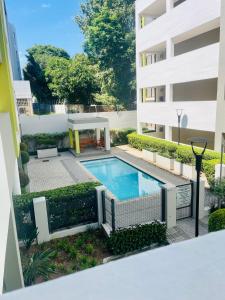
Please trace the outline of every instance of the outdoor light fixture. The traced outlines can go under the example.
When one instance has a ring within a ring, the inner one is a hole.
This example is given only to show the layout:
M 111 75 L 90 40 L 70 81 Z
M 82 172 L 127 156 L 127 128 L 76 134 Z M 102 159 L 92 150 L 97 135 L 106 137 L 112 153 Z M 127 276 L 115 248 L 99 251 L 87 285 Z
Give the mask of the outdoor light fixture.
M 196 200 L 195 223 L 195 237 L 198 237 L 199 233 L 199 202 L 200 184 L 200 179 L 202 163 L 203 156 L 205 152 L 207 146 L 207 142 L 208 142 L 206 138 L 194 138 L 190 139 L 191 144 L 193 153 L 195 157 L 196 161 L 196 165 L 197 179 L 196 196 Z M 197 153 L 194 148 L 195 144 L 201 144 L 203 145 L 203 149 L 201 153 Z
M 180 127 L 181 123 L 181 118 L 183 113 L 183 109 L 176 109 L 176 111 L 178 119 L 178 146 L 180 143 L 180 129 L 181 125 Z

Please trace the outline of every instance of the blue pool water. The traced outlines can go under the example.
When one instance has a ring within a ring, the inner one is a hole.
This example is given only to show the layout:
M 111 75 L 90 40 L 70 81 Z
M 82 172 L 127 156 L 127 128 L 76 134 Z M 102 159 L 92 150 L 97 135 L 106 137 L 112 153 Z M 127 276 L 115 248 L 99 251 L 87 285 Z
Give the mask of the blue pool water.
M 90 173 L 94 175 L 97 179 L 121 201 L 125 200 L 153 194 L 160 191 L 161 187 L 163 183 L 143 172 L 132 166 L 117 158 L 108 158 L 104 159 L 99 159 L 88 161 L 81 162 Z

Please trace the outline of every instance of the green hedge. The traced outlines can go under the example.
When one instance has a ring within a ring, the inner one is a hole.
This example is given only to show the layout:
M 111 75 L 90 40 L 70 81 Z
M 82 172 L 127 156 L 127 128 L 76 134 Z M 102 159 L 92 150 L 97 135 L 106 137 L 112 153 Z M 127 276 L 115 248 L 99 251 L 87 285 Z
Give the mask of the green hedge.
M 47 191 L 25 194 L 17 196 L 14 196 L 14 205 L 17 227 L 18 235 L 20 239 L 23 239 L 26 233 L 36 228 L 33 205 L 33 198 L 45 196 L 47 200 L 47 204 L 49 220 L 49 227 L 51 232 L 59 229 L 82 224 L 97 222 L 97 201 L 95 187 L 99 185 L 99 183 L 93 182 L 87 182 L 89 183 L 84 183 Z
M 136 133 L 132 133 L 128 135 L 128 141 L 131 146 L 140 150 L 145 149 L 151 151 L 155 151 L 159 153 L 163 156 L 174 158 L 178 161 L 186 164 L 193 165 L 195 160 L 192 151 L 191 146 L 187 145 L 179 145 L 173 142 L 168 141 L 158 138 L 140 135 Z M 215 165 L 219 163 L 220 159 L 220 153 L 210 150 L 206 150 L 204 155 L 203 166 L 203 170 L 206 175 L 208 180 L 211 181 L 214 176 L 215 170 Z M 195 148 L 196 152 L 200 152 L 203 150 L 200 148 Z
M 156 221 L 149 224 L 141 225 L 137 225 L 129 228 L 116 230 L 117 231 L 113 232 L 108 240 L 108 246 L 110 250 L 114 255 L 118 255 L 123 254 L 137 250 L 139 250 L 147 246 L 151 246 L 153 244 L 163 244 L 167 243 L 166 230 L 166 224 Z
M 20 169 L 19 170 L 19 175 L 21 188 L 25 188 L 29 183 L 29 178 L 28 176 L 22 168 Z
M 127 137 L 129 133 L 135 132 L 135 129 L 129 128 L 128 129 L 118 130 L 110 130 L 111 144 L 111 146 L 116 146 L 128 144 L 128 137 Z
M 21 151 L 20 156 L 21 154 L 21 160 L 23 165 L 29 162 L 30 159 L 29 154 L 29 153 L 25 151 Z
M 26 144 L 28 147 L 28 152 L 31 154 L 35 154 L 38 148 L 39 149 L 57 147 L 59 151 L 61 151 L 68 150 L 69 146 L 69 140 L 67 131 L 62 133 L 57 133 L 49 134 L 41 133 L 33 135 L 23 135 L 22 138 L 22 142 Z
M 210 213 L 208 225 L 209 232 L 219 231 L 220 230 L 224 230 L 225 228 L 225 208 L 221 209 L 219 209 L 214 212 L 211 215 Z

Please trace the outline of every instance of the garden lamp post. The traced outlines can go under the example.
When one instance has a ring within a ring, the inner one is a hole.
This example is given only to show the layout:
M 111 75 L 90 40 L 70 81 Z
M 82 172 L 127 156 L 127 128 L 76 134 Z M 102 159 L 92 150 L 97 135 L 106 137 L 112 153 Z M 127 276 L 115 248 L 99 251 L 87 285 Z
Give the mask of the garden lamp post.
M 222 177 L 223 173 L 222 175 L 223 171 L 222 173 L 223 167 L 223 159 L 224 153 L 225 143 L 224 134 L 222 134 L 221 150 L 220 165 L 220 182 L 221 184 L 222 180 L 223 175 Z
M 198 237 L 199 233 L 199 202 L 200 184 L 200 179 L 202 163 L 203 156 L 205 152 L 207 145 L 207 139 L 203 138 L 192 138 L 191 141 L 192 150 L 195 157 L 196 163 L 197 180 L 196 195 L 196 202 L 195 221 L 195 237 Z M 197 144 L 201 144 L 203 145 L 203 149 L 201 153 L 197 153 L 194 147 L 197 142 Z
M 178 146 L 180 143 L 180 132 L 181 122 L 181 118 L 183 113 L 183 109 L 176 109 L 176 111 L 178 119 Z

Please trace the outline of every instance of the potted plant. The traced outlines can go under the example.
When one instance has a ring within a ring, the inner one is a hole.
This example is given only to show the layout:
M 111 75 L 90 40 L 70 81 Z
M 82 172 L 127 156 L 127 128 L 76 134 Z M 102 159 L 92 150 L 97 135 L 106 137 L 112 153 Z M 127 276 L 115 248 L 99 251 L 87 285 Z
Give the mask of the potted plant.
M 155 149 L 151 149 L 149 148 L 148 150 L 144 149 L 142 150 L 143 158 L 144 159 L 147 161 L 149 161 L 153 163 L 156 163 L 156 151 Z

